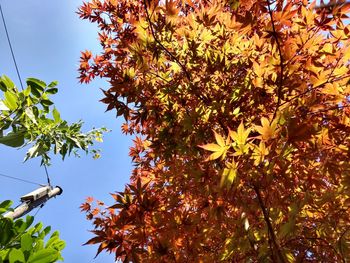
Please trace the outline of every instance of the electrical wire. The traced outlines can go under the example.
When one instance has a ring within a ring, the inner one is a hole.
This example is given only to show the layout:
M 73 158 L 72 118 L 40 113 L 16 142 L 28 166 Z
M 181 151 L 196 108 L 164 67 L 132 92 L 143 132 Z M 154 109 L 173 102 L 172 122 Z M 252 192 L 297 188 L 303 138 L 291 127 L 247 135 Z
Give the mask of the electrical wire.
M 11 52 L 12 57 L 16 70 L 19 81 L 20 81 L 21 89 L 24 90 L 24 89 L 21 76 L 19 70 L 16 60 L 13 48 L 12 47 L 11 41 L 9 35 L 6 23 L 2 8 L 1 3 L 0 4 L 0 11 L 2 19 L 6 34 L 7 39 Z M 50 180 L 46 165 L 44 164 L 45 171 L 49 187 L 50 186 L 51 186 Z M 39 185 L 41 185 L 40 183 Z
M 6 24 L 5 19 L 2 8 L 1 3 L 0 2 L 0 11 L 2 18 L 2 19 L 4 26 L 7 38 L 10 49 L 11 50 L 12 58 L 14 62 L 17 74 L 18 77 L 20 82 L 21 88 L 23 91 L 23 85 L 19 70 L 17 64 L 11 42 L 8 31 Z
M 46 186 L 42 184 L 41 184 L 31 181 L 15 177 L 7 175 L 0 173 L 0 176 L 8 178 L 15 180 L 24 182 L 30 184 L 31 184 L 42 186 Z
M 33 216 L 33 217 L 37 217 L 36 216 L 41 209 L 46 203 L 46 202 L 42 204 L 38 207 L 38 208 L 34 215 Z
M 44 167 L 47 179 L 48 185 L 51 186 L 50 179 L 47 168 L 46 164 L 44 164 Z

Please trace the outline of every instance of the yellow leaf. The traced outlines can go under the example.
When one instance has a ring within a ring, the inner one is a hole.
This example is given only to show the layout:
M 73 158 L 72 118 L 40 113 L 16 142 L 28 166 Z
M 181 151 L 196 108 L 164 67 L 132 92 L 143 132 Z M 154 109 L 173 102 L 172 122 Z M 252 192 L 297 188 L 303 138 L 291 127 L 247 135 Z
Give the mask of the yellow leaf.
M 345 66 L 338 68 L 334 69 L 333 74 L 335 76 L 343 76 L 349 73 L 349 69 L 346 67 Z
M 236 178 L 237 176 L 237 169 L 234 165 L 234 167 L 228 168 L 224 168 L 223 173 L 222 172 L 220 183 L 220 187 L 230 187 Z
M 227 155 L 226 154 L 226 148 L 224 147 L 225 148 L 221 148 L 221 150 L 213 153 L 207 158 L 207 161 L 218 159 L 219 157 Z
M 338 87 L 337 83 L 327 83 L 322 90 L 322 93 L 332 95 L 339 95 Z
M 227 150 L 231 147 L 229 146 L 230 142 L 230 139 L 228 138 L 226 139 L 226 143 L 222 136 L 214 131 L 215 141 L 216 139 L 217 144 L 213 143 L 211 143 L 204 145 L 202 145 L 198 146 L 206 150 L 213 152 L 207 159 L 207 161 L 212 160 L 219 159 L 217 158 L 222 157 L 223 160 L 226 156 Z
M 213 143 L 207 144 L 206 145 L 198 146 L 206 150 L 214 152 L 217 152 L 222 150 L 222 147 L 219 145 Z
M 233 115 L 237 116 L 240 112 L 240 107 L 238 107 L 234 109 L 233 114 Z
M 220 187 L 228 186 L 226 187 L 228 187 L 232 185 L 232 184 L 235 180 L 237 176 L 237 164 L 234 159 L 233 159 L 231 163 L 226 163 L 226 169 L 225 167 L 222 173 L 220 183 Z
M 295 262 L 295 260 L 294 255 L 290 252 L 286 252 L 285 255 L 288 263 L 289 262 Z
M 175 73 L 181 72 L 182 69 L 180 65 L 176 62 L 170 62 L 170 66 L 171 65 L 169 69 L 173 71 Z
M 96 153 L 93 155 L 93 159 L 95 159 L 95 160 L 100 158 L 102 156 L 98 153 Z
M 135 32 L 138 36 L 141 41 L 144 42 L 148 42 L 149 35 L 147 30 L 146 29 L 148 28 L 148 24 L 147 21 L 143 20 L 140 20 L 135 26 Z
M 263 161 L 265 156 L 268 155 L 269 151 L 266 147 L 265 143 L 262 141 L 260 141 L 259 146 L 255 145 L 254 148 L 253 156 L 252 156 L 255 161 L 254 160 L 254 165 L 258 165 Z
M 214 133 L 214 134 L 217 144 L 221 146 L 222 147 L 224 147 L 226 145 L 225 142 L 225 141 L 221 135 L 215 132 Z
M 230 137 L 239 145 L 243 145 L 245 144 L 250 132 L 250 129 L 245 129 L 243 124 L 242 121 L 237 130 L 237 132 L 231 131 L 230 132 Z
M 324 73 L 320 72 L 320 75 L 319 73 L 318 77 L 311 76 L 310 78 L 310 82 L 313 84 L 314 88 L 322 85 L 326 83 L 327 81 L 327 77 Z
M 103 141 L 102 137 L 99 136 L 94 139 L 98 142 L 103 142 Z
M 215 38 L 209 30 L 205 29 L 204 29 L 201 34 L 200 37 L 200 38 L 202 41 L 202 43 L 208 42 Z
M 266 141 L 274 137 L 276 132 L 277 122 L 275 119 L 271 124 L 267 118 L 263 117 L 262 119 L 261 117 L 261 126 L 256 126 L 255 128 L 261 135 L 262 140 Z
M 323 52 L 329 54 L 334 54 L 333 49 L 333 45 L 329 43 L 326 43 L 323 47 L 321 51 L 319 52 Z

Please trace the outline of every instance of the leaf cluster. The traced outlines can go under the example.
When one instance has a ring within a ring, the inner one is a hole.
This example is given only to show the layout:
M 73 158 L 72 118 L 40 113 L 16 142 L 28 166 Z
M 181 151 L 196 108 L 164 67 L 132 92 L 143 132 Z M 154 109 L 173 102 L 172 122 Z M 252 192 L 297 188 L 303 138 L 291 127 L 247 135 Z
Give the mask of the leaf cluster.
M 51 263 L 63 260 L 61 253 L 65 246 L 65 242 L 59 238 L 58 230 L 54 232 L 48 237 L 51 230 L 50 226 L 43 228 L 43 223 L 39 223 L 34 226 L 31 226 L 34 219 L 32 216 L 27 216 L 25 220 L 21 219 L 13 220 L 9 218 L 3 217 L 4 212 L 11 211 L 10 205 L 11 207 L 12 202 L 8 200 L 0 203 L 0 262 L 7 263 Z
M 86 133 L 81 132 L 83 122 L 80 121 L 69 125 L 66 121 L 61 119 L 59 111 L 54 107 L 50 97 L 58 92 L 56 80 L 47 85 L 46 83 L 38 79 L 32 78 L 28 78 L 26 82 L 28 86 L 23 91 L 19 91 L 12 81 L 6 76 L 0 77 L 0 87 L 3 97 L 0 101 L 0 143 L 12 147 L 20 147 L 31 146 L 27 152 L 25 160 L 36 157 L 41 157 L 41 164 L 49 164 L 50 160 L 49 154 L 51 150 L 56 154 L 61 155 L 63 159 L 72 152 L 76 154 L 78 149 L 89 152 L 89 147 L 95 141 L 101 141 L 103 132 L 108 131 L 104 128 L 98 129 L 94 129 Z M 99 155 L 98 150 L 92 150 L 96 157 Z

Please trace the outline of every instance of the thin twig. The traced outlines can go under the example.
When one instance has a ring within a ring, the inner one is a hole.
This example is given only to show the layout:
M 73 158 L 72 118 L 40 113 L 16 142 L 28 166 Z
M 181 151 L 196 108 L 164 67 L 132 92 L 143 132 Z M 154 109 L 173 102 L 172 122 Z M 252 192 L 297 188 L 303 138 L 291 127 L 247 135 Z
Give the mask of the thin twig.
M 350 4 L 350 2 L 348 1 L 343 2 L 337 1 L 331 1 L 328 3 L 323 3 L 319 5 L 314 7 L 315 10 L 324 9 L 329 9 L 333 10 L 333 8 L 340 7 L 342 7 L 348 4 Z
M 274 24 L 273 13 L 271 9 L 269 0 L 267 0 L 268 10 L 270 16 L 272 27 L 273 32 L 273 36 L 275 39 L 279 55 L 280 59 L 280 71 L 278 87 L 277 94 L 278 98 L 276 107 L 271 122 L 275 119 L 277 112 L 280 106 L 282 94 L 283 81 L 284 69 L 284 61 L 282 55 L 281 47 L 279 42 L 275 26 Z
M 346 233 L 350 230 L 350 226 L 349 228 L 348 226 L 338 239 L 338 243 L 337 241 L 339 247 L 340 253 L 342 256 L 344 258 L 344 252 L 342 247 L 341 244 L 342 239 Z M 343 258 L 343 262 L 344 260 Z
M 183 64 L 162 44 L 158 39 L 155 33 L 152 25 L 151 18 L 148 11 L 146 0 L 143 0 L 144 7 L 146 12 L 147 21 L 148 21 L 150 27 L 151 33 L 155 41 L 170 57 L 180 66 L 182 70 L 185 74 L 187 79 L 190 81 L 191 81 L 191 79 L 190 75 Z
M 282 106 L 302 96 L 307 94 L 308 93 L 316 90 L 323 87 L 324 85 L 328 83 L 335 82 L 339 81 L 345 78 L 349 78 L 350 76 L 350 75 L 344 75 L 344 76 L 332 79 L 331 78 L 336 76 L 331 76 L 323 83 L 317 86 L 310 88 L 303 92 L 298 94 L 282 103 L 280 106 Z
M 328 108 L 312 112 L 310 112 L 310 115 L 315 115 L 317 114 L 326 112 L 332 110 L 342 110 L 344 108 L 350 107 L 350 105 L 335 105 L 335 106 Z
M 336 256 L 341 259 L 342 262 L 345 263 L 345 261 L 342 255 L 337 251 L 335 247 L 326 240 L 324 238 L 316 237 L 306 237 L 298 236 L 294 238 L 292 238 L 286 241 L 283 245 L 286 246 L 287 244 L 292 242 L 295 241 L 307 240 L 311 242 L 320 241 L 326 245 L 327 247 L 331 248 Z M 315 246 L 313 245 L 312 245 L 305 251 L 309 251 L 310 249 L 311 248 Z

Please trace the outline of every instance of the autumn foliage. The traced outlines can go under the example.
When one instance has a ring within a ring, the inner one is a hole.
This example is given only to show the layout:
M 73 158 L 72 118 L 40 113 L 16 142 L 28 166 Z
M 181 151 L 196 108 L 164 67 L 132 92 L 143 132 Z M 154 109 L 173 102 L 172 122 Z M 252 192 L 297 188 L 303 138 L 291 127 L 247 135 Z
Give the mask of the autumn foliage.
M 98 253 L 104 250 L 115 253 L 117 259 L 129 262 L 343 262 L 350 261 L 350 62 L 350 28 L 348 18 L 349 4 L 341 1 L 332 1 L 328 4 L 296 0 L 287 1 L 183 0 L 94 0 L 83 4 L 79 10 L 80 17 L 96 23 L 100 29 L 99 36 L 103 51 L 96 56 L 87 51 L 82 53 L 80 68 L 80 81 L 89 82 L 97 76 L 109 80 L 110 88 L 104 91 L 103 103 L 107 104 L 107 110 L 114 110 L 127 121 L 122 127 L 123 133 L 135 135 L 134 145 L 129 151 L 135 166 L 129 183 L 123 192 L 112 194 L 116 203 L 109 207 L 100 202 L 96 207 L 90 200 L 81 206 L 94 225 L 94 236 L 87 244 L 99 244 Z

